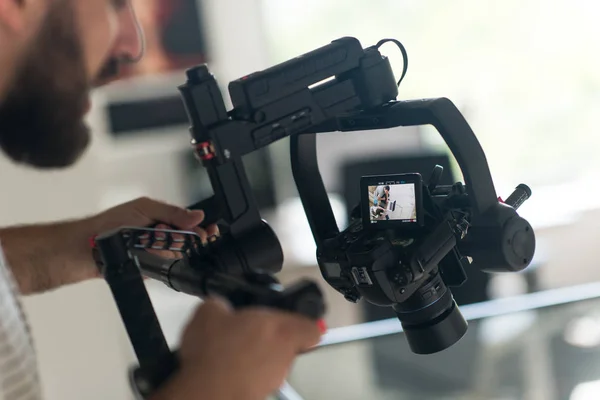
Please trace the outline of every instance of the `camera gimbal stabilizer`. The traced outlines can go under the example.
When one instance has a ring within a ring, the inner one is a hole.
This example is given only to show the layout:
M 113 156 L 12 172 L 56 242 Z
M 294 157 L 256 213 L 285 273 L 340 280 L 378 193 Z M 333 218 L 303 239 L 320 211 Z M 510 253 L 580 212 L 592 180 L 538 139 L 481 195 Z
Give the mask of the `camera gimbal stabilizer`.
M 395 79 L 389 60 L 378 51 L 385 40 L 364 49 L 356 38 L 345 37 L 291 60 L 231 82 L 228 88 L 234 109 L 227 111 L 217 83 L 205 65 L 187 70 L 187 82 L 179 88 L 191 123 L 190 133 L 196 154 L 207 170 L 215 195 L 191 207 L 205 210 L 210 223 L 219 222 L 221 238 L 203 245 L 193 233 L 142 228 L 125 228 L 97 236 L 95 243 L 100 255 L 103 273 L 110 286 L 140 363 L 135 382 L 142 393 L 152 392 L 176 367 L 176 358 L 167 348 L 142 281 L 140 272 L 160 280 L 175 290 L 199 296 L 215 293 L 228 297 L 237 307 L 260 304 L 286 309 L 318 319 L 324 314 L 323 296 L 313 282 L 306 281 L 284 291 L 272 276 L 282 268 L 283 254 L 278 239 L 266 222 L 261 219 L 242 162 L 242 156 L 290 136 L 293 174 L 317 247 L 317 259 L 324 279 L 353 303 L 362 298 L 381 306 L 393 306 L 402 324 L 413 352 L 425 354 L 443 350 L 458 341 L 468 328 L 447 286 L 458 286 L 465 281 L 464 265 L 470 262 L 485 272 L 520 271 L 531 262 L 536 244 L 532 228 L 515 210 L 532 192 L 523 184 L 504 203 L 497 197 L 485 155 L 478 140 L 457 108 L 447 98 L 397 101 L 399 83 Z M 430 181 L 414 180 L 422 208 L 416 224 L 369 224 L 365 203 L 353 210 L 350 226 L 340 233 L 318 169 L 315 134 L 338 131 L 361 131 L 431 124 L 440 132 L 459 164 L 466 182 L 443 187 L 437 184 L 442 168 L 434 165 Z M 180 260 L 164 260 L 144 250 L 148 248 L 174 248 L 185 256 Z M 392 40 L 401 48 L 406 62 L 406 52 L 399 42 Z M 158 232 L 164 237 L 157 246 Z

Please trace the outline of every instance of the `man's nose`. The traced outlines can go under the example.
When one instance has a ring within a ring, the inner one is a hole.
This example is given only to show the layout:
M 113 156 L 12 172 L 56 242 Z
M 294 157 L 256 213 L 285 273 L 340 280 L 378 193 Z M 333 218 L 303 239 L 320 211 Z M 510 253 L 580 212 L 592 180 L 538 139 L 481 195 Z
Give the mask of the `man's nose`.
M 144 35 L 136 15 L 131 5 L 121 12 L 119 20 L 119 35 L 115 50 L 116 56 L 123 61 L 128 62 L 136 62 L 140 60 L 144 53 Z

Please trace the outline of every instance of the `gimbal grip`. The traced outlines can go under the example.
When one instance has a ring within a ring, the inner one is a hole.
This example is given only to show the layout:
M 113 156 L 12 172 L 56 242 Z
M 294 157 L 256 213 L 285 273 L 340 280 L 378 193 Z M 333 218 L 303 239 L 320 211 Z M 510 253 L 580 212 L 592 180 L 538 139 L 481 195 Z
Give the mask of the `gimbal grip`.
M 305 280 L 292 285 L 275 298 L 271 296 L 265 296 L 261 298 L 255 298 L 248 303 L 241 300 L 244 296 L 234 296 L 232 304 L 235 309 L 240 309 L 252 306 L 266 306 L 302 315 L 316 322 L 321 330 L 325 330 L 322 319 L 325 313 L 325 305 L 322 292 L 314 282 Z M 140 398 L 147 399 L 173 375 L 179 367 L 177 352 L 172 352 L 165 356 L 161 357 L 149 366 L 134 368 L 131 372 L 131 384 Z

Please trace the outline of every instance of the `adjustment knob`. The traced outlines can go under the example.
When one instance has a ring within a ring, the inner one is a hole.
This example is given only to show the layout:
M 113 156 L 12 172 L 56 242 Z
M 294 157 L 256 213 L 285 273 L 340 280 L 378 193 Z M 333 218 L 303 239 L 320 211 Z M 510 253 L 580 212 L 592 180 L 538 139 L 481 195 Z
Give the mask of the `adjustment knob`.
M 442 176 L 444 170 L 442 166 L 438 165 L 437 164 L 434 168 L 428 184 L 428 188 L 430 192 L 433 192 L 438 185 Z
M 529 199 L 532 193 L 531 189 L 525 184 L 520 184 L 510 196 L 506 199 L 505 203 L 512 207 L 516 210 L 528 199 Z
M 189 82 L 193 84 L 199 84 L 206 80 L 211 78 L 212 76 L 206 64 L 196 66 L 187 70 L 186 75 Z
M 520 271 L 527 267 L 531 262 L 535 252 L 535 236 L 532 228 L 526 220 L 520 217 L 515 217 L 508 221 L 504 230 L 504 243 L 503 248 L 506 259 L 514 271 Z

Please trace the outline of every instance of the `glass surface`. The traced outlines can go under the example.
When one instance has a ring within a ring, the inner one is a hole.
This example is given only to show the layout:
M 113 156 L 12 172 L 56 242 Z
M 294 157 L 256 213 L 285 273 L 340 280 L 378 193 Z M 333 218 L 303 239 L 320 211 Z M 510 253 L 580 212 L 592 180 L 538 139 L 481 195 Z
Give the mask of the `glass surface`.
M 304 400 L 331 399 L 414 400 L 419 399 L 476 400 L 588 400 L 600 398 L 600 298 L 471 321 L 468 332 L 459 343 L 447 350 L 434 355 L 425 356 L 412 354 L 402 333 L 324 347 L 298 358 L 290 375 L 289 383 Z

